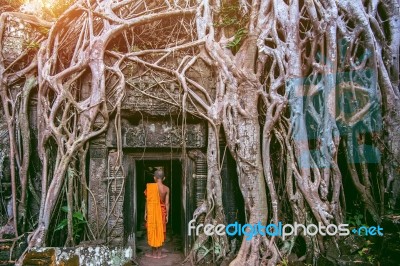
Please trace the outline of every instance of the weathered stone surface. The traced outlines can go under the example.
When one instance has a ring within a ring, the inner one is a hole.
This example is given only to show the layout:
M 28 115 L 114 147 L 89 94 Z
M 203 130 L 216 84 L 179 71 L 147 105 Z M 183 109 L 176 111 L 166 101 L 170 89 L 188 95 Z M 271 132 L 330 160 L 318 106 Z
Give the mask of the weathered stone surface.
M 169 120 L 149 121 L 140 121 L 135 126 L 128 121 L 124 120 L 122 122 L 122 141 L 123 147 L 136 148 L 182 148 L 184 142 L 186 142 L 186 148 L 203 148 L 206 144 L 206 130 L 203 123 L 193 124 L 188 124 L 184 127 L 177 125 Z M 107 135 L 107 146 L 115 148 L 116 144 L 115 129 L 111 126 Z
M 108 190 L 104 192 L 109 194 L 108 195 L 107 203 L 108 201 L 107 215 L 109 218 L 107 226 L 107 242 L 111 245 L 122 245 L 124 240 L 124 234 L 123 211 L 125 177 L 124 174 L 121 170 L 120 165 L 117 164 L 118 157 L 118 153 L 115 151 L 109 153 L 108 158 L 108 171 L 109 175 L 105 181 L 103 182 L 107 183 Z
M 88 222 L 94 233 L 97 238 L 106 239 L 106 230 L 102 229 L 106 220 L 107 211 L 107 183 L 103 182 L 107 174 L 107 157 L 102 155 L 107 155 L 107 149 L 98 147 L 91 147 L 90 150 L 90 162 L 89 169 L 90 177 L 89 186 L 91 193 L 88 198 Z
M 33 250 L 27 253 L 24 258 L 23 263 L 23 265 L 43 265 L 50 266 L 56 265 L 56 261 L 55 250 L 53 249 L 44 249 L 40 250 Z
M 95 236 L 99 239 L 104 239 L 109 245 L 122 245 L 124 241 L 123 210 L 124 194 L 124 178 L 123 173 L 117 164 L 117 152 L 94 146 L 90 150 L 90 181 L 89 186 L 92 193 L 89 198 L 89 203 L 88 216 L 89 224 L 94 232 Z
M 152 115 L 168 115 L 171 113 L 176 113 L 180 110 L 177 106 L 169 104 L 174 102 L 180 105 L 181 103 L 182 92 L 179 86 L 172 82 L 166 85 L 168 88 L 161 89 L 154 80 L 146 77 L 143 77 L 139 79 L 132 79 L 128 80 L 128 84 L 133 88 L 127 91 L 127 93 L 121 109 L 131 112 L 143 112 Z
M 53 265 L 76 266 L 94 266 L 101 265 L 120 266 L 129 262 L 132 257 L 132 250 L 130 247 L 126 248 L 118 248 L 116 247 L 112 248 L 104 246 L 94 246 L 92 247 L 64 248 L 41 248 L 30 251 L 28 251 L 24 259 L 23 265 L 46 265 L 48 266 Z
M 9 19 L 7 22 L 6 31 L 5 31 L 3 44 L 1 48 L 1 51 L 3 55 L 5 60 L 12 61 L 19 57 L 27 45 L 36 45 L 33 43 L 29 43 L 29 39 L 31 36 L 31 30 L 29 26 L 20 19 Z
M 129 73 L 126 73 L 127 79 L 127 83 L 130 87 L 127 91 L 121 109 L 131 113 L 139 112 L 154 116 L 168 116 L 172 114 L 177 114 L 182 112 L 183 89 L 176 81 L 172 81 L 170 75 L 165 73 L 160 73 L 156 76 L 146 74 L 138 76 L 137 73 L 141 71 L 146 71 L 139 65 L 135 64 L 131 64 Z M 186 76 L 202 86 L 207 90 L 210 97 L 214 100 L 215 94 L 215 79 L 214 74 L 205 63 L 199 60 L 186 72 Z M 196 111 L 196 108 L 187 99 L 185 111 Z M 177 54 L 170 60 L 171 68 L 175 67 L 171 65 L 178 63 L 181 57 Z M 193 85 L 191 89 L 196 92 L 198 96 L 207 102 L 202 92 L 197 90 Z M 108 100 L 112 102 L 113 98 Z

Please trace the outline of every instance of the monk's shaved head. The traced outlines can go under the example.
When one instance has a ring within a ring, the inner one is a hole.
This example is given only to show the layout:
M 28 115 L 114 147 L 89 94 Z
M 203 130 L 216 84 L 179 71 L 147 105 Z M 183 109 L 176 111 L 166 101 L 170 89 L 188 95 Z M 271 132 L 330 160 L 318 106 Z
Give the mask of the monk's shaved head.
M 159 169 L 154 172 L 154 177 L 159 178 L 157 179 L 161 179 L 164 178 L 164 174 L 163 170 Z

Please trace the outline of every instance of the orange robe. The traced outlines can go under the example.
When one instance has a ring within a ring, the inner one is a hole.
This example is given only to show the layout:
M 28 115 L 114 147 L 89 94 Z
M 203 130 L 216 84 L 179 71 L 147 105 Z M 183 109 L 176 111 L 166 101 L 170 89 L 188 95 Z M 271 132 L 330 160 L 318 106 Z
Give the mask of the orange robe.
M 158 189 L 157 183 L 148 183 L 145 193 L 146 197 L 147 215 L 147 224 L 146 222 L 148 244 L 152 247 L 161 247 L 165 240 L 166 226 L 166 208 L 165 204 L 161 201 Z

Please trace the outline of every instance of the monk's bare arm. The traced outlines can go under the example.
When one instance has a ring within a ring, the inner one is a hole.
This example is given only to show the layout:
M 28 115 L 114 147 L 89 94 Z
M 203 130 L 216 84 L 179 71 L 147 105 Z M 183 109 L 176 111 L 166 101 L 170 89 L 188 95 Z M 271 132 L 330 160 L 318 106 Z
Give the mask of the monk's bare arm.
M 169 207 L 170 207 L 169 196 L 169 188 L 167 188 L 166 196 L 165 197 L 166 213 L 166 222 L 168 223 Z
M 146 194 L 147 188 L 144 192 L 146 201 L 145 203 L 145 207 L 144 220 L 147 221 L 147 192 Z

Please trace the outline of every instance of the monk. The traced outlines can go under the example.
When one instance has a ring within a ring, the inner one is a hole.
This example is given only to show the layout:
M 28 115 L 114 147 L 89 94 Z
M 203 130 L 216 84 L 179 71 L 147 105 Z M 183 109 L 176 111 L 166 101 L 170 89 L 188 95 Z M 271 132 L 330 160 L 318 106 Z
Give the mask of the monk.
M 160 169 L 154 172 L 154 179 L 155 183 L 148 183 L 145 192 L 146 199 L 145 218 L 147 230 L 147 235 L 148 243 L 152 248 L 152 252 L 145 254 L 145 256 L 158 259 L 166 257 L 166 255 L 162 253 L 162 247 L 164 242 L 166 238 L 166 223 L 168 222 L 169 204 L 169 188 L 162 183 L 165 179 L 164 172 Z

